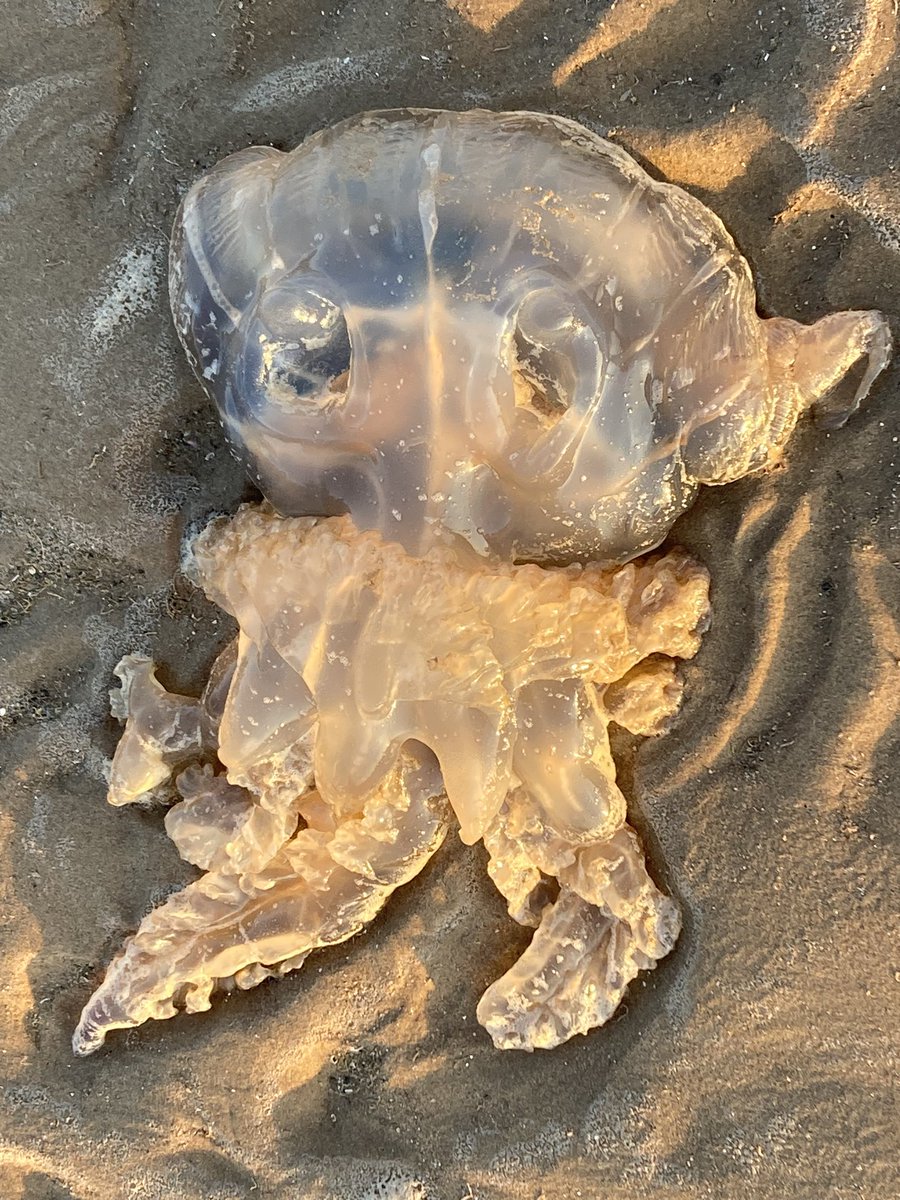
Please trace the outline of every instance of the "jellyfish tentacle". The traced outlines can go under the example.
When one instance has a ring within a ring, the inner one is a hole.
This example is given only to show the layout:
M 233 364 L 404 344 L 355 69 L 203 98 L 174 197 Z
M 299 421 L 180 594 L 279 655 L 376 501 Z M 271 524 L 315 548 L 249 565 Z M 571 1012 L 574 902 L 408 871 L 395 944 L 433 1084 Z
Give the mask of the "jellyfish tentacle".
M 230 871 L 212 871 L 174 895 L 147 916 L 84 1009 L 72 1041 L 75 1053 L 86 1056 L 99 1048 L 110 1031 L 172 1016 L 182 1007 L 192 1012 L 208 1009 L 213 991 L 220 987 L 252 987 L 269 976 L 298 968 L 313 949 L 343 941 L 357 933 L 376 915 L 394 889 L 416 876 L 441 843 L 448 827 L 448 808 L 435 760 L 425 748 L 408 744 L 399 755 L 395 768 L 366 799 L 358 814 L 331 830 L 308 827 L 299 831 L 271 860 L 253 888 Z
M 676 903 L 658 890 L 646 871 L 636 834 L 626 826 L 609 840 L 576 850 L 572 864 L 559 872 L 560 892 L 555 904 L 546 906 L 531 944 L 513 966 L 487 989 L 477 1007 L 477 1017 L 499 1049 L 548 1049 L 606 1022 L 617 1008 L 628 985 L 639 971 L 651 968 L 672 949 L 680 931 L 680 915 Z
M 183 859 L 207 870 L 219 870 L 240 876 L 252 890 L 255 878 L 297 829 L 298 820 L 297 800 L 312 783 L 312 748 L 316 732 L 316 714 L 310 703 L 295 703 L 292 721 L 287 722 L 280 709 L 261 707 L 268 720 L 262 731 L 272 735 L 243 746 L 240 757 L 229 753 L 231 745 L 220 746 L 222 735 L 234 743 L 234 719 L 246 720 L 247 712 L 238 712 L 247 681 L 258 682 L 258 655 L 253 644 L 244 638 L 234 640 L 216 659 L 201 700 L 167 691 L 157 679 L 155 664 L 148 658 L 129 654 L 115 669 L 122 686 L 110 692 L 112 714 L 125 722 L 125 731 L 117 747 L 110 773 L 109 803 L 121 806 L 153 795 L 174 776 L 180 798 L 166 814 L 166 829 Z M 231 769 L 221 775 L 214 772 L 217 753 Z
M 677 904 L 658 890 L 648 874 L 637 835 L 625 824 L 626 804 L 618 785 L 607 729 L 610 719 L 638 734 L 656 734 L 667 727 L 679 705 L 682 691 L 672 656 L 687 657 L 695 653 L 708 613 L 708 577 L 703 567 L 676 550 L 609 573 L 589 568 L 584 577 L 588 587 L 617 601 L 599 638 L 604 651 L 583 666 L 581 677 L 530 680 L 517 692 L 517 732 L 512 768 L 517 782 L 484 838 L 490 856 L 488 870 L 517 922 L 538 926 L 530 946 L 508 972 L 486 990 L 476 1014 L 498 1048 L 549 1048 L 610 1019 L 631 980 L 671 951 L 681 927 Z M 586 646 L 589 635 L 579 634 L 577 645 Z M 554 902 L 553 880 L 559 889 Z
M 122 685 L 110 692 L 111 714 L 127 725 L 115 751 L 110 770 L 108 801 L 117 807 L 144 799 L 168 782 L 177 770 L 202 757 L 210 748 L 205 735 L 202 706 L 197 699 L 167 691 L 156 677 L 156 665 L 148 657 L 128 654 L 116 666 L 114 673 Z

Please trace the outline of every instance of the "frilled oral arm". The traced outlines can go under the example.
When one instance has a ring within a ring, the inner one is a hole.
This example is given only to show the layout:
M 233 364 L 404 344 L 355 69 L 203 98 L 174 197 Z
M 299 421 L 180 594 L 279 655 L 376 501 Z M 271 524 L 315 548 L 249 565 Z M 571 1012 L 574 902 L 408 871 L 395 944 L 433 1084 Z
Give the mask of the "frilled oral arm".
M 209 595 L 238 620 L 240 636 L 218 660 L 200 701 L 165 692 L 146 659 L 123 659 L 113 710 L 127 722 L 110 774 L 110 801 L 120 805 L 151 794 L 173 776 L 181 799 L 167 811 L 166 826 L 182 857 L 206 873 L 147 915 L 84 1010 L 73 1044 L 81 1055 L 97 1050 L 110 1030 L 208 1007 L 216 989 L 245 988 L 299 967 L 312 950 L 354 936 L 439 847 L 454 813 L 464 842 L 485 841 L 490 872 L 516 920 L 538 926 L 532 944 L 510 971 L 488 989 L 477 1011 L 498 1047 L 550 1047 L 607 1020 L 633 976 L 669 952 L 679 932 L 679 910 L 649 879 L 637 837 L 627 824 L 606 731 L 611 719 L 640 734 L 663 731 L 681 699 L 673 660 L 694 654 L 707 616 L 707 575 L 679 551 L 615 569 L 546 568 L 460 560 L 446 548 L 415 558 L 375 533 L 359 533 L 349 519 L 284 519 L 265 509 L 245 507 L 233 519 L 214 522 L 195 544 L 196 576 Z

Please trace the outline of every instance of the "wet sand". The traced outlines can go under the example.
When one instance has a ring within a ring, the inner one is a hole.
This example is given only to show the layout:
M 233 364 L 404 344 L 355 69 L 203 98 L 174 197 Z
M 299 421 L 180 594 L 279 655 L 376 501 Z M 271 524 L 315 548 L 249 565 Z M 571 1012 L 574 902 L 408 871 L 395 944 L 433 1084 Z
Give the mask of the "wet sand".
M 105 700 L 113 665 L 127 650 L 152 653 L 168 686 L 195 690 L 230 627 L 177 573 L 184 533 L 250 494 L 169 326 L 164 275 L 167 236 L 179 197 L 201 169 L 248 143 L 290 147 L 321 126 L 367 108 L 413 105 L 539 109 L 568 115 L 619 141 L 656 173 L 688 187 L 719 213 L 754 268 L 762 311 L 809 321 L 832 309 L 881 307 L 900 333 L 899 21 L 892 1 L 653 0 L 563 4 L 556 0 L 412 0 L 323 7 L 323 0 L 160 0 L 10 0 L 0 28 L 0 251 L 5 292 L 0 367 L 5 456 L 0 496 L 0 860 L 0 943 L 6 970 L 0 996 L 0 1196 L 33 1200 L 222 1200 L 258 1196 L 289 1200 L 633 1200 L 878 1198 L 899 1194 L 896 1088 L 900 985 L 897 956 L 898 445 L 897 367 L 883 375 L 864 409 L 833 435 L 803 424 L 778 471 L 705 494 L 672 534 L 712 570 L 714 623 L 686 676 L 685 712 L 666 738 L 622 743 L 623 785 L 658 881 L 682 903 L 686 926 L 674 954 L 635 984 L 611 1025 L 547 1054 L 498 1053 L 473 1018 L 477 999 L 526 944 L 486 877 L 484 853 L 452 839 L 360 938 L 316 956 L 296 975 L 218 1001 L 211 1011 L 116 1035 L 95 1058 L 75 1061 L 68 1043 L 80 1009 L 114 952 L 151 905 L 193 876 L 166 838 L 159 812 L 108 808 L 102 771 L 118 737 Z

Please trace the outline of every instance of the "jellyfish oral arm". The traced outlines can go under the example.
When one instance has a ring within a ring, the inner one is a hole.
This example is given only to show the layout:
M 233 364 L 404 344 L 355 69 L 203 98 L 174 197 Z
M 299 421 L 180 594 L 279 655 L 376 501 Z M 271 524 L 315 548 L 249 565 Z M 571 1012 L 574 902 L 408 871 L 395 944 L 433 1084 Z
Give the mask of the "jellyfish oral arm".
M 291 835 L 275 855 L 259 863 L 254 883 L 227 869 L 211 870 L 151 912 L 108 970 L 105 980 L 85 1007 L 73 1038 L 73 1050 L 82 1057 L 99 1049 L 110 1031 L 173 1016 L 179 1011 L 196 1012 L 207 1009 L 216 990 L 246 989 L 300 967 L 313 949 L 342 942 L 360 931 L 377 913 L 394 890 L 417 874 L 442 842 L 448 826 L 447 811 L 435 765 L 421 748 L 409 748 L 377 791 L 363 803 L 362 813 L 339 824 L 315 818 L 323 810 L 314 791 L 306 794 L 304 807 L 321 828 L 308 825 Z M 211 841 L 220 833 L 213 813 L 208 834 Z M 256 805 L 247 797 L 248 810 Z
M 395 889 L 415 875 L 441 843 L 454 813 L 467 842 L 485 838 L 497 884 L 510 897 L 513 916 L 540 925 L 531 950 L 486 995 L 478 1011 L 499 1046 L 530 1049 L 554 1044 L 608 1019 L 631 976 L 669 951 L 678 933 L 677 908 L 651 884 L 635 834 L 628 830 L 606 731 L 612 710 L 623 723 L 654 725 L 672 708 L 671 656 L 694 653 L 707 612 L 705 571 L 679 552 L 612 570 L 464 563 L 444 549 L 419 558 L 340 517 L 312 524 L 247 505 L 230 521 L 216 521 L 194 548 L 199 580 L 242 626 L 235 646 L 224 653 L 200 702 L 164 692 L 146 663 L 115 705 L 128 722 L 119 750 L 134 780 L 158 781 L 162 751 L 189 716 L 205 732 L 194 741 L 199 765 L 185 766 L 182 749 L 168 760 L 182 799 L 167 812 L 166 825 L 182 856 L 207 872 L 147 916 L 85 1009 L 73 1042 L 80 1055 L 98 1048 L 108 1031 L 207 1007 L 216 989 L 245 988 L 300 966 L 311 950 L 356 935 Z M 522 868 L 525 887 L 512 885 L 503 845 Z M 561 889 L 554 905 L 539 886 L 549 878 Z M 140 799 L 120 782 L 115 800 Z M 125 779 L 122 763 L 114 763 L 113 778 Z

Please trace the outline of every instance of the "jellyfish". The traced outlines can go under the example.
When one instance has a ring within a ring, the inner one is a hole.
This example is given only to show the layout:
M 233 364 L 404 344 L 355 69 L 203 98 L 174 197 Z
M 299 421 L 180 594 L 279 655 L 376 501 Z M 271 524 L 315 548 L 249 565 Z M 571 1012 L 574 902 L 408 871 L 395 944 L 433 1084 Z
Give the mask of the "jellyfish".
M 679 548 L 659 549 L 702 485 L 724 484 L 775 463 L 804 412 L 835 428 L 855 410 L 892 353 L 886 319 L 877 312 L 839 312 L 810 325 L 757 315 L 751 272 L 719 219 L 682 189 L 651 178 L 624 150 L 566 118 L 529 113 L 413 109 L 363 114 L 310 137 L 290 154 L 259 146 L 229 156 L 191 186 L 175 219 L 170 262 L 171 307 L 180 339 L 235 451 L 265 499 L 211 521 L 189 546 L 188 576 L 237 621 L 238 635 L 217 659 L 199 699 L 166 692 L 150 659 L 130 654 L 120 663 L 112 710 L 126 724 L 109 772 L 111 804 L 175 795 L 164 823 L 181 856 L 203 873 L 148 914 L 86 1005 L 72 1042 L 79 1055 L 96 1051 L 110 1031 L 209 1007 L 215 994 L 297 970 L 314 950 L 352 937 L 429 861 L 453 826 L 465 844 L 484 843 L 488 872 L 516 922 L 535 929 L 529 946 L 478 1002 L 477 1017 L 499 1049 L 549 1049 L 608 1021 L 632 979 L 670 953 L 680 930 L 679 906 L 652 879 L 617 782 L 608 726 L 652 737 L 670 728 L 683 696 L 677 662 L 695 655 L 710 614 L 707 568 Z

